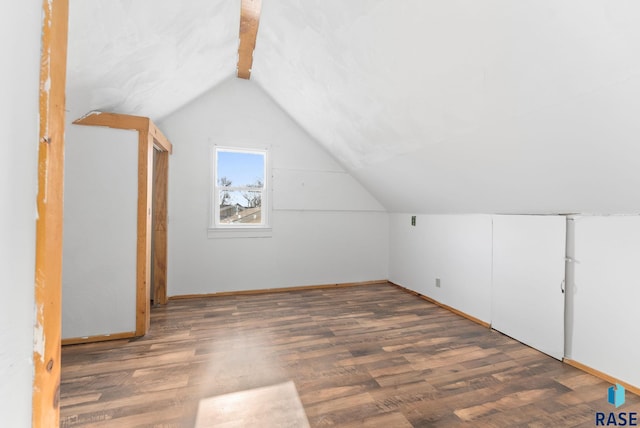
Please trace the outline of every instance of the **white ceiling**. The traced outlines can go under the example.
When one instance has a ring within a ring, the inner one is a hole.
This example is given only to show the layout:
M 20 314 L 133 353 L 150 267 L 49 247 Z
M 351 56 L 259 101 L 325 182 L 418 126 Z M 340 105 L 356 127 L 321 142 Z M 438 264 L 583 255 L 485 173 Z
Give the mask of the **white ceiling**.
M 574 212 L 621 213 L 640 212 L 640 163 L 640 1 L 626 0 L 264 0 L 251 78 L 362 182 L 391 211 L 438 212 L 510 212 L 535 213 Z M 68 102 L 79 116 L 92 109 L 111 110 L 159 119 L 236 73 L 240 1 L 234 0 L 71 0 L 68 82 Z
M 100 110 L 147 116 L 156 120 L 170 113 L 218 84 L 236 71 L 240 0 L 70 0 L 67 84 L 67 96 L 71 109 L 82 115 L 90 110 Z

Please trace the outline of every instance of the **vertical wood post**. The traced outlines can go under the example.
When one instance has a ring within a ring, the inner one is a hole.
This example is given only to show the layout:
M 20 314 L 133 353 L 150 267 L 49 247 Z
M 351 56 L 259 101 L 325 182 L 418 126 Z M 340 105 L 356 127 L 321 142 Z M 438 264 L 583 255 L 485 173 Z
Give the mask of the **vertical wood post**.
M 154 244 L 153 259 L 154 269 L 153 288 L 154 304 L 167 304 L 167 284 L 166 280 L 167 258 L 167 208 L 168 186 L 168 165 L 169 153 L 166 151 L 158 151 L 156 162 L 154 168 L 154 180 L 153 189 L 154 193 L 153 204 L 154 219 L 153 223 L 154 237 L 153 246 Z
M 66 64 L 68 16 L 68 0 L 44 0 L 40 74 L 38 176 L 35 273 L 35 319 L 33 360 L 34 370 L 32 405 L 32 426 L 46 428 L 59 426 L 59 391 L 60 381 L 62 250 L 64 147 Z
M 136 335 L 141 336 L 147 333 L 150 323 L 150 273 L 151 251 L 151 225 L 153 170 L 153 137 L 148 133 L 148 127 L 139 132 L 138 163 L 138 192 L 137 225 L 137 279 L 136 300 L 137 304 L 136 329 Z

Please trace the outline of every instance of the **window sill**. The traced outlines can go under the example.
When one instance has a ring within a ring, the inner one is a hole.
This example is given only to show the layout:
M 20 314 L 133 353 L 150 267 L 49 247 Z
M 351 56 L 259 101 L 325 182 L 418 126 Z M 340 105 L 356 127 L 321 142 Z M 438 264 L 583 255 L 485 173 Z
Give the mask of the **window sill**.
M 208 228 L 207 235 L 209 239 L 256 238 L 272 238 L 272 228 L 268 227 L 245 227 L 239 228 Z

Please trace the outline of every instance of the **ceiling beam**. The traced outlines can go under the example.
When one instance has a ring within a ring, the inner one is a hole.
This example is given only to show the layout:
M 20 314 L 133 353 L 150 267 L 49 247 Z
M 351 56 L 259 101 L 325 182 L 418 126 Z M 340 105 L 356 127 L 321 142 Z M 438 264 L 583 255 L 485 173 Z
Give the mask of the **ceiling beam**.
M 103 126 L 117 129 L 134 130 L 150 134 L 154 140 L 154 144 L 162 151 L 166 151 L 172 154 L 172 145 L 168 139 L 158 128 L 152 120 L 147 117 L 96 111 L 91 111 L 82 117 L 72 122 L 77 125 L 98 126 Z
M 244 79 L 249 79 L 250 77 L 253 59 L 253 52 L 255 48 L 261 8 L 261 0 L 242 0 L 241 5 L 241 14 L 239 36 L 240 40 L 238 53 L 237 76 Z

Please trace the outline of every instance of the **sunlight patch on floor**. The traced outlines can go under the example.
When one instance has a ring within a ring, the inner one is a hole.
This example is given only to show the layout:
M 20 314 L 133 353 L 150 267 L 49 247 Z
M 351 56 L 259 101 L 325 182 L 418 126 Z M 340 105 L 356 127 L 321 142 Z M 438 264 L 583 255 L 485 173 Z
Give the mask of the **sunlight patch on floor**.
M 290 381 L 280 384 L 216 396 L 201 400 L 199 404 L 195 428 L 207 428 L 212 427 L 223 428 L 257 426 L 264 428 L 284 428 L 288 427 L 305 428 L 310 426 L 294 383 Z

